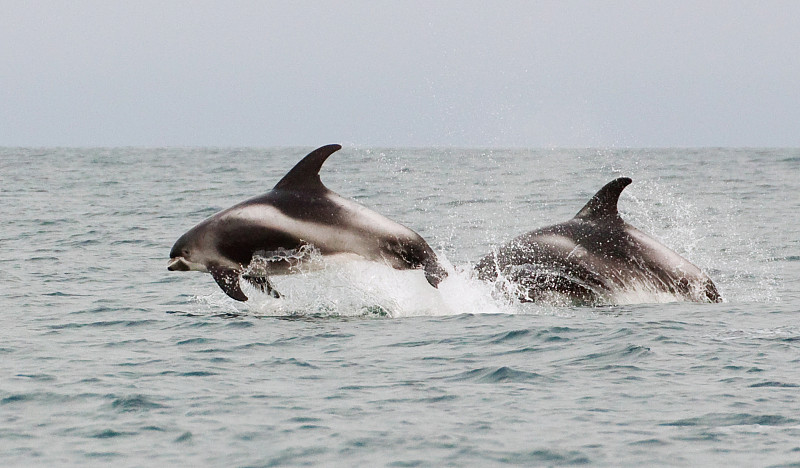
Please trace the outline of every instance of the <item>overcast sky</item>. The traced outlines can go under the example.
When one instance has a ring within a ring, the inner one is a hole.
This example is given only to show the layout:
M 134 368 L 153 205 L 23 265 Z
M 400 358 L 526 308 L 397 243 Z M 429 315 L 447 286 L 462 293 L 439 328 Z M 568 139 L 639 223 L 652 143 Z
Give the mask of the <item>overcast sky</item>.
M 332 142 L 367 146 L 578 147 L 729 146 L 800 146 L 800 1 L 578 1 L 300 1 L 34 1 L 0 0 L 0 146 L 205 146 L 314 146 Z

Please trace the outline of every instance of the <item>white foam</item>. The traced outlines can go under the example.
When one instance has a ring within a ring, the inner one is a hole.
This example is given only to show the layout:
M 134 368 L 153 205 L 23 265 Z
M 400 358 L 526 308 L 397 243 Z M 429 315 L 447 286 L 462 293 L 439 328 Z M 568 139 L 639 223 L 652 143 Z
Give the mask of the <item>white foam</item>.
M 431 287 L 421 270 L 397 270 L 379 263 L 350 258 L 326 259 L 322 268 L 290 275 L 270 277 L 271 282 L 283 296 L 279 299 L 272 298 L 243 283 L 243 288 L 250 299 L 245 305 L 247 312 L 252 314 L 274 316 L 324 314 L 322 315 L 407 317 L 414 316 L 440 316 L 489 313 L 493 314 L 514 313 L 519 310 L 507 300 L 493 298 L 491 285 L 474 278 L 470 267 L 455 268 L 440 256 L 450 275 L 435 288 Z
M 504 280 L 501 274 L 493 284 L 476 279 L 472 265 L 454 267 L 441 254 L 439 258 L 448 273 L 448 277 L 435 288 L 431 287 L 421 270 L 396 270 L 388 266 L 351 256 L 327 257 L 318 256 L 304 269 L 295 274 L 271 276 L 270 281 L 283 297 L 277 299 L 261 292 L 243 280 L 242 287 L 249 300 L 244 303 L 235 303 L 220 291 L 204 296 L 196 296 L 195 300 L 202 308 L 201 313 L 241 313 L 262 316 L 311 316 L 380 317 L 447 316 L 463 314 L 553 314 L 553 307 L 571 306 L 572 300 L 555 292 L 536 304 L 519 304 L 516 299 L 518 292 L 515 285 Z M 601 301 L 598 305 L 622 305 L 675 302 L 682 300 L 673 294 L 642 284 L 627 284 L 626 288 Z
M 664 303 L 683 302 L 687 299 L 659 288 L 639 282 L 633 282 L 626 284 L 625 288 L 615 292 L 603 302 L 610 305 L 623 305 L 646 304 Z
M 493 283 L 478 280 L 471 264 L 455 267 L 441 253 L 438 258 L 449 274 L 436 288 L 431 287 L 421 270 L 397 270 L 380 263 L 368 261 L 354 255 L 324 256 L 312 251 L 309 258 L 294 269 L 295 274 L 270 276 L 270 281 L 283 297 L 277 299 L 261 292 L 245 281 L 240 282 L 249 300 L 244 303 L 235 303 L 219 290 L 207 296 L 196 296 L 196 302 L 208 313 L 241 313 L 262 316 L 311 316 L 382 317 L 447 316 L 463 314 L 553 314 L 553 308 L 571 307 L 572 298 L 554 292 L 546 297 L 538 297 L 538 302 L 521 304 L 515 299 L 520 296 L 519 286 L 505 279 L 501 273 Z M 628 305 L 679 302 L 685 299 L 655 286 L 638 282 L 629 282 L 624 288 L 600 300 L 597 305 Z

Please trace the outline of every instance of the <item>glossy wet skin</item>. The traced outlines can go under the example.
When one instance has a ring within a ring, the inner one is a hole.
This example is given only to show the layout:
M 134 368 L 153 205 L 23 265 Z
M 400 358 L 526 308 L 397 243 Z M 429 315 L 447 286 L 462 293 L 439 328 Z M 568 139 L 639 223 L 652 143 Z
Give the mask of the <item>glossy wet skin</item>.
M 475 267 L 481 280 L 493 281 L 502 276 L 520 287 L 519 300 L 536 301 L 555 293 L 568 297 L 574 304 L 590 304 L 613 302 L 616 294 L 621 291 L 643 288 L 672 294 L 676 299 L 703 302 L 720 302 L 721 298 L 712 281 L 696 266 L 645 233 L 626 223 L 619 216 L 615 206 L 620 193 L 631 179 L 621 178 L 608 184 L 571 220 L 521 235 L 480 260 Z
M 423 269 L 430 284 L 436 286 L 446 275 L 428 244 L 414 231 L 327 189 L 319 180 L 318 171 L 327 156 L 338 149 L 338 144 L 313 151 L 292 169 L 270 192 L 235 205 L 208 218 L 180 237 L 171 250 L 168 268 L 172 271 L 209 271 L 230 296 L 238 300 L 247 300 L 232 278 L 244 272 L 258 252 L 297 251 L 305 246 L 312 246 L 322 255 L 354 254 L 365 259 L 386 264 L 397 269 Z M 293 273 L 288 263 L 278 261 L 266 264 L 262 274 L 268 275 Z

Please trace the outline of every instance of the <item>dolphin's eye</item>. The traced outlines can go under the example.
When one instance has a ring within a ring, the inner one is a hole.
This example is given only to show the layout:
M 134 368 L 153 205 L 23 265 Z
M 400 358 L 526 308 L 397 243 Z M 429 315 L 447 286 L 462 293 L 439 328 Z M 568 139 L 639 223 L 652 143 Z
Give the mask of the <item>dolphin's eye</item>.
M 182 252 L 181 252 L 183 256 L 189 256 L 189 252 L 190 253 L 188 249 L 182 249 Z

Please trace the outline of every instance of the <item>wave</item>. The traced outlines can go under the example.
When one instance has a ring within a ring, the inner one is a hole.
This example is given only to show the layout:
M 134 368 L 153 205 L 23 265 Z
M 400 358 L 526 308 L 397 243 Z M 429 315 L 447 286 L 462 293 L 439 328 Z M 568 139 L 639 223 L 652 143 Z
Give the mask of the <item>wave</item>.
M 760 415 L 744 413 L 709 413 L 699 417 L 687 418 L 661 424 L 663 426 L 700 426 L 713 427 L 728 426 L 751 425 L 772 426 L 793 425 L 799 422 L 797 419 L 789 418 L 779 415 Z
M 450 378 L 450 380 L 483 383 L 518 383 L 539 381 L 552 379 L 537 373 L 518 370 L 505 366 L 500 367 L 486 367 L 463 372 L 455 376 Z

